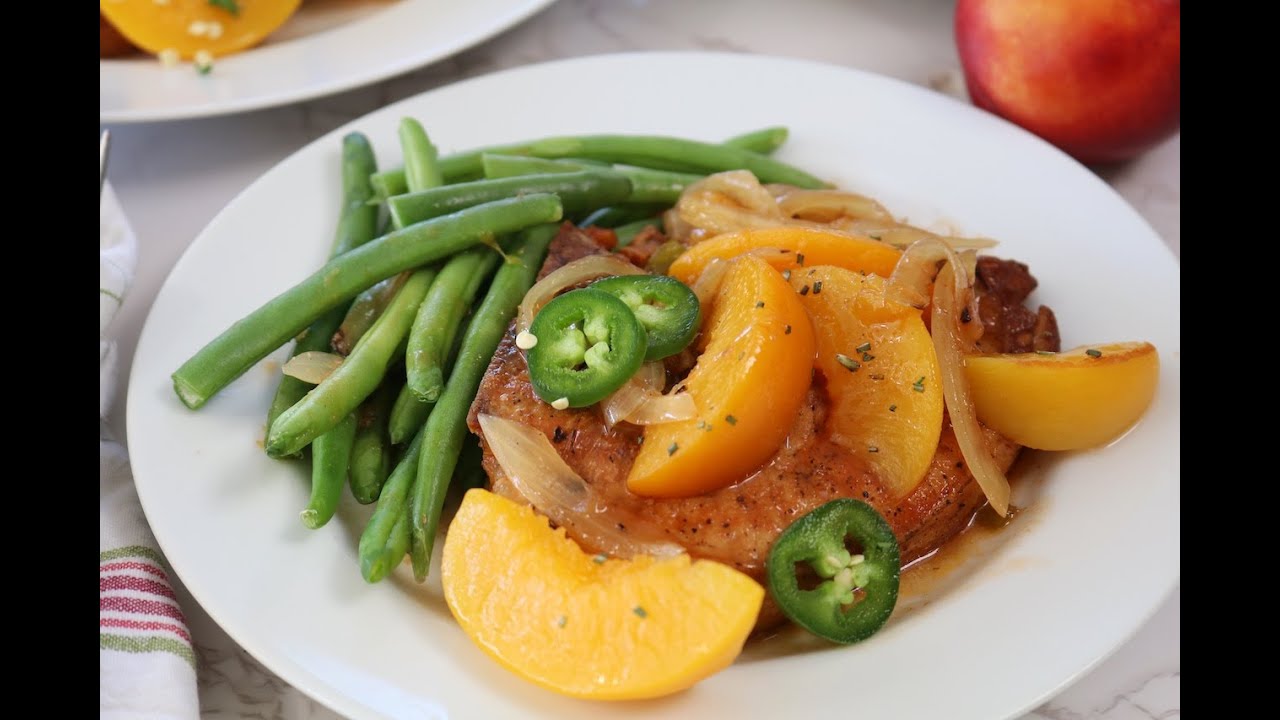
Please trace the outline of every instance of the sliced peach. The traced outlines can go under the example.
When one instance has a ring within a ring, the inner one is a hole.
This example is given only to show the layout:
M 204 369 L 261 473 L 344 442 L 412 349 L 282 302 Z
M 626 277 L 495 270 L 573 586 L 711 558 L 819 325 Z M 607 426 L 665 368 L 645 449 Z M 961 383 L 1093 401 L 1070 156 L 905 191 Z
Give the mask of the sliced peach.
M 794 270 L 799 267 L 828 265 L 888 277 L 902 253 L 896 248 L 876 240 L 804 227 L 783 226 L 773 228 L 750 230 L 720 235 L 694 245 L 670 266 L 667 273 L 691 285 L 713 259 L 725 260 L 758 250 L 778 249 L 786 252 L 760 255 L 779 271 Z
M 704 326 L 705 349 L 686 380 L 686 390 L 696 402 L 698 417 L 689 420 L 647 426 L 642 446 L 628 476 L 628 488 L 639 495 L 659 497 L 683 497 L 710 492 L 742 480 L 772 456 L 782 444 L 809 388 L 816 343 L 812 325 L 797 295 L 777 271 L 758 257 L 742 256 L 727 271 Z
M 239 0 L 234 3 L 215 4 L 207 0 L 172 0 L 162 3 L 151 0 L 100 0 L 100 10 L 122 35 L 135 45 L 153 54 L 174 49 L 184 61 L 193 59 L 198 51 L 204 50 L 216 57 L 239 51 L 257 44 L 282 25 L 299 7 L 301 0 Z M 233 13 L 228 7 L 236 7 Z
M 629 560 L 599 558 L 587 554 L 530 508 L 481 489 L 469 490 L 448 530 L 443 549 L 442 577 L 445 600 L 464 632 L 484 651 L 513 672 L 541 686 L 566 695 L 599 700 L 651 698 L 679 691 L 728 666 L 739 654 L 761 608 L 765 591 L 756 581 L 726 565 L 682 555 L 664 560 L 642 555 Z
M 1005 354 L 969 356 L 964 363 L 978 417 L 987 426 L 1020 445 L 1043 450 L 1072 450 L 1101 446 L 1119 437 L 1138 421 L 1152 401 L 1158 384 L 1159 360 L 1156 348 L 1145 341 L 1085 346 L 1057 354 Z
M 842 268 L 826 266 L 793 271 L 790 281 L 813 320 L 818 346 L 816 365 L 825 377 L 832 405 L 829 421 L 833 440 L 865 460 L 897 498 L 906 497 L 923 478 L 936 452 L 942 427 L 943 402 L 938 363 L 931 337 L 917 309 L 885 299 L 885 279 L 872 275 L 865 276 Z

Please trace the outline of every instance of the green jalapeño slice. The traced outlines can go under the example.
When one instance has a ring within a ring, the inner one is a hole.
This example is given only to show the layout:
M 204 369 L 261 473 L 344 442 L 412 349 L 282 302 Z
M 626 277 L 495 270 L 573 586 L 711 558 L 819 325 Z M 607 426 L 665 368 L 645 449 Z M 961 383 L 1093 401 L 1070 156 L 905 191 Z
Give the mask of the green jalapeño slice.
M 667 276 L 646 275 L 613 276 L 593 283 L 590 288 L 611 294 L 622 300 L 632 311 L 647 333 L 648 345 L 645 361 L 655 361 L 680 352 L 693 340 L 701 321 L 700 302 L 691 289 L 677 279 Z
M 558 409 L 588 406 L 601 400 L 620 387 L 637 371 L 644 360 L 647 344 L 645 330 L 627 304 L 612 295 L 587 287 L 565 293 L 553 299 L 538 312 L 528 330 L 536 339 L 536 344 L 526 353 L 531 382 L 538 396 Z
M 867 503 L 853 499 L 839 499 L 824 504 L 797 520 L 782 533 L 772 548 L 766 563 L 766 572 L 770 591 L 781 610 L 793 621 L 816 635 L 837 643 L 852 644 L 870 637 L 886 623 L 895 605 L 899 588 L 900 556 L 897 540 L 885 519 Z M 850 552 L 847 539 L 851 540 L 856 552 Z

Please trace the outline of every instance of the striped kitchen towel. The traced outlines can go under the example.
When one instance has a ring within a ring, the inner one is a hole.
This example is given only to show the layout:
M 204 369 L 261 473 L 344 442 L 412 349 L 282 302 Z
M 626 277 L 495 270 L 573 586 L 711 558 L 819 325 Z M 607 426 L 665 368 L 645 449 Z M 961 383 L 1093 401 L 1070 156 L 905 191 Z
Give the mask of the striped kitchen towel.
M 106 332 L 130 285 L 136 260 L 136 241 L 109 185 L 104 188 L 100 214 L 101 281 L 100 386 L 100 717 L 104 720 L 193 719 L 199 717 L 193 644 L 183 615 L 137 497 L 125 448 L 110 437 L 104 419 L 116 392 L 115 347 Z

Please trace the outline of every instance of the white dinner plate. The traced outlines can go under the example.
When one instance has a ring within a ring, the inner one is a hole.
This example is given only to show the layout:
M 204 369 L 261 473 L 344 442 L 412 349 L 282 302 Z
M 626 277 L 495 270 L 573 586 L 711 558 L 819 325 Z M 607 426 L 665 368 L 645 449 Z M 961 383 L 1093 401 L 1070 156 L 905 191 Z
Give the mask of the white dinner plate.
M 449 56 L 496 35 L 550 4 L 553 0 L 309 0 L 261 46 L 218 59 L 212 72 L 201 76 L 187 63 L 165 68 L 152 56 L 141 54 L 125 58 L 100 60 L 100 123 L 118 123 L 169 120 L 227 114 L 287 104 L 353 88 L 399 74 Z
M 1178 263 L 1149 226 L 1095 175 L 1040 140 L 984 112 L 928 90 L 850 69 L 794 60 L 726 54 L 656 53 L 590 57 L 516 69 L 452 85 L 397 103 L 330 133 L 294 154 L 253 183 L 213 220 L 179 261 L 156 299 L 138 345 L 128 397 L 128 432 L 138 491 L 156 538 L 189 591 L 234 639 L 283 678 L 343 714 L 357 718 L 642 717 L 816 717 L 994 719 L 1015 716 L 1049 697 L 1103 659 L 1145 621 L 1179 577 L 1180 289 Z M 384 166 L 400 162 L 395 124 L 406 114 L 422 119 L 443 152 L 555 134 L 602 132 L 672 134 L 713 141 L 761 127 L 785 123 L 792 134 L 777 156 L 882 201 L 896 214 L 1002 240 L 995 253 L 1027 262 L 1041 284 L 1033 299 L 1055 309 L 1065 346 L 1148 339 L 1161 351 L 1160 388 L 1146 418 L 1122 440 L 1100 451 L 1030 456 L 1022 489 L 1030 506 L 999 534 L 980 562 L 935 588 L 873 638 L 856 646 L 801 649 L 784 639 L 753 645 L 734 665 L 683 694 L 642 704 L 598 704 L 568 699 L 526 683 L 498 666 L 466 638 L 443 602 L 437 573 L 426 586 L 414 585 L 405 566 L 393 580 L 367 586 L 357 570 L 356 541 L 369 511 L 348 501 L 338 518 L 320 531 L 305 530 L 297 517 L 309 494 L 304 465 L 269 460 L 261 449 L 264 419 L 285 350 L 253 368 L 199 411 L 184 409 L 171 390 L 169 374 L 228 325 L 315 270 L 325 259 L 339 205 L 340 137 L 353 129 L 369 134 Z

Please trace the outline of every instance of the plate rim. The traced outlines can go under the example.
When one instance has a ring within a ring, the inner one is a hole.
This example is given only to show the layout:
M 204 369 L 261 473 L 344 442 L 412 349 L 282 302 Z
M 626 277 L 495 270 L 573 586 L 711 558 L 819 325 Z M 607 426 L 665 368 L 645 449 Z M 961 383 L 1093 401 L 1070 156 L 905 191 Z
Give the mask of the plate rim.
M 554 4 L 557 0 L 509 0 L 512 4 L 510 12 L 501 15 L 501 20 L 431 47 L 426 52 L 412 52 L 396 61 L 365 72 L 355 71 L 336 81 L 316 87 L 267 92 L 224 102 L 208 102 L 196 105 L 170 106 L 159 109 L 103 109 L 100 102 L 100 124 L 131 124 L 176 121 L 232 115 L 295 104 L 345 92 L 386 80 L 452 57 L 513 28 Z M 323 42 L 321 38 L 337 33 L 355 33 L 364 22 L 374 20 L 379 13 L 392 8 L 385 8 L 344 28 L 331 28 L 289 41 L 287 45 Z M 135 61 L 115 58 L 100 59 L 100 75 L 112 66 Z M 230 57 L 249 57 L 241 52 Z
M 780 62 L 837 71 L 872 81 L 893 84 L 900 91 L 944 98 L 962 112 L 978 114 L 1000 123 L 1082 170 L 1092 184 L 1111 197 L 1118 209 L 1122 209 L 1146 229 L 1148 237 L 1140 238 L 1150 252 L 1157 246 L 1174 268 L 1180 268 L 1180 259 L 1151 225 L 1116 189 L 1072 157 L 1021 127 L 954 98 L 897 78 L 838 64 L 780 55 L 691 50 L 646 50 L 571 57 L 507 68 L 445 84 L 383 106 L 350 121 L 303 145 L 254 179 L 209 221 L 175 263 L 156 294 L 157 301 L 166 292 L 173 277 L 187 261 L 192 249 L 244 196 L 252 194 L 265 178 L 299 155 L 316 151 L 312 147 L 332 143 L 344 133 L 357 129 L 373 115 L 394 112 L 396 108 L 420 102 L 427 96 L 465 85 L 491 82 L 500 77 L 528 73 L 553 72 L 557 67 L 611 61 L 643 61 L 654 58 L 747 60 L 766 62 Z M 352 716 L 379 712 L 372 707 L 339 692 L 333 685 L 291 659 L 276 653 L 265 659 L 251 638 L 248 642 L 195 595 L 181 570 L 171 565 L 192 596 L 212 619 L 244 650 L 295 688 L 338 712 Z M 1040 692 L 1004 717 L 1015 717 L 1033 709 L 1086 675 L 1131 640 L 1151 619 L 1180 585 L 1180 568 L 1164 584 L 1157 597 L 1140 615 L 1140 620 L 1110 641 L 1106 649 L 1052 686 Z M 126 421 L 128 427 L 135 427 L 133 395 L 143 389 L 134 380 L 138 378 L 140 364 L 135 361 L 129 384 L 129 404 Z M 135 355 L 150 343 L 143 342 L 151 329 L 154 306 L 147 313 Z M 147 515 L 147 504 L 139 492 L 139 498 Z M 157 536 L 163 552 L 165 543 Z

